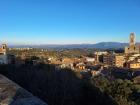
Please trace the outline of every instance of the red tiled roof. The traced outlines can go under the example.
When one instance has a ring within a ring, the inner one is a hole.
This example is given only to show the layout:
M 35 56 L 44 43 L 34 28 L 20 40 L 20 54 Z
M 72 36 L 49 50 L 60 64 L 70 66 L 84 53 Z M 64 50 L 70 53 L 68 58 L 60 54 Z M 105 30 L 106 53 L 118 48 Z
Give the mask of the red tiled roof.
M 3 48 L 0 48 L 0 52 L 3 52 L 2 49 Z

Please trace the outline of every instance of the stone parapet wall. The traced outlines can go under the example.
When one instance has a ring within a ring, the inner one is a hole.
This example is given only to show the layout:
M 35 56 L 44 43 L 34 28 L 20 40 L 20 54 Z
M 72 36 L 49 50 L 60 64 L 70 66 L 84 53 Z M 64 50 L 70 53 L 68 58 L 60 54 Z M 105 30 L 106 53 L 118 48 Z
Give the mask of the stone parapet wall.
M 12 81 L 2 75 L 0 75 L 0 105 L 48 105 L 36 97 L 34 96 L 29 92 L 22 88 Z

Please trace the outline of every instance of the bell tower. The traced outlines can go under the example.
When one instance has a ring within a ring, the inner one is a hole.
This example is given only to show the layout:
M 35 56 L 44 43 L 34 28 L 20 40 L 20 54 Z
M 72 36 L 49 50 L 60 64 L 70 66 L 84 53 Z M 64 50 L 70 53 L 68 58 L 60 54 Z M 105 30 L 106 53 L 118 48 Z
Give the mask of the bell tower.
M 125 53 L 127 54 L 140 53 L 140 49 L 136 46 L 135 39 L 135 33 L 130 33 L 130 38 L 129 47 L 125 47 Z
M 131 33 L 130 36 L 130 44 L 129 42 L 130 48 L 136 47 L 135 46 L 135 33 Z

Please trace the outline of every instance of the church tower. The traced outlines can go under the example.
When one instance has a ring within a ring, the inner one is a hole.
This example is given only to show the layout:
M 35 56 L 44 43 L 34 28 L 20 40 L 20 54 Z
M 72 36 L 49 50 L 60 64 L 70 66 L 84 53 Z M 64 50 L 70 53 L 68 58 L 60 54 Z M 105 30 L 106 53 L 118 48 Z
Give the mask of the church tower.
M 139 47 L 136 46 L 135 39 L 135 33 L 131 33 L 130 36 L 130 38 L 129 47 L 125 47 L 125 53 L 127 54 L 140 53 L 140 51 Z
M 130 48 L 134 48 L 135 46 L 135 35 L 136 34 L 132 33 L 130 35 L 130 43 L 129 44 Z

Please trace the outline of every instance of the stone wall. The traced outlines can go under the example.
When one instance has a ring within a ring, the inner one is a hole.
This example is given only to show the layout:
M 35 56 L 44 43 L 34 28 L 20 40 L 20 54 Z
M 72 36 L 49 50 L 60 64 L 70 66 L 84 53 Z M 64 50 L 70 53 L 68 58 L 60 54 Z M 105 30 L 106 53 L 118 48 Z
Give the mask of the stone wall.
M 41 100 L 34 96 L 30 93 L 13 82 L 7 78 L 2 75 L 0 75 L 0 105 L 48 105 L 42 101 Z

